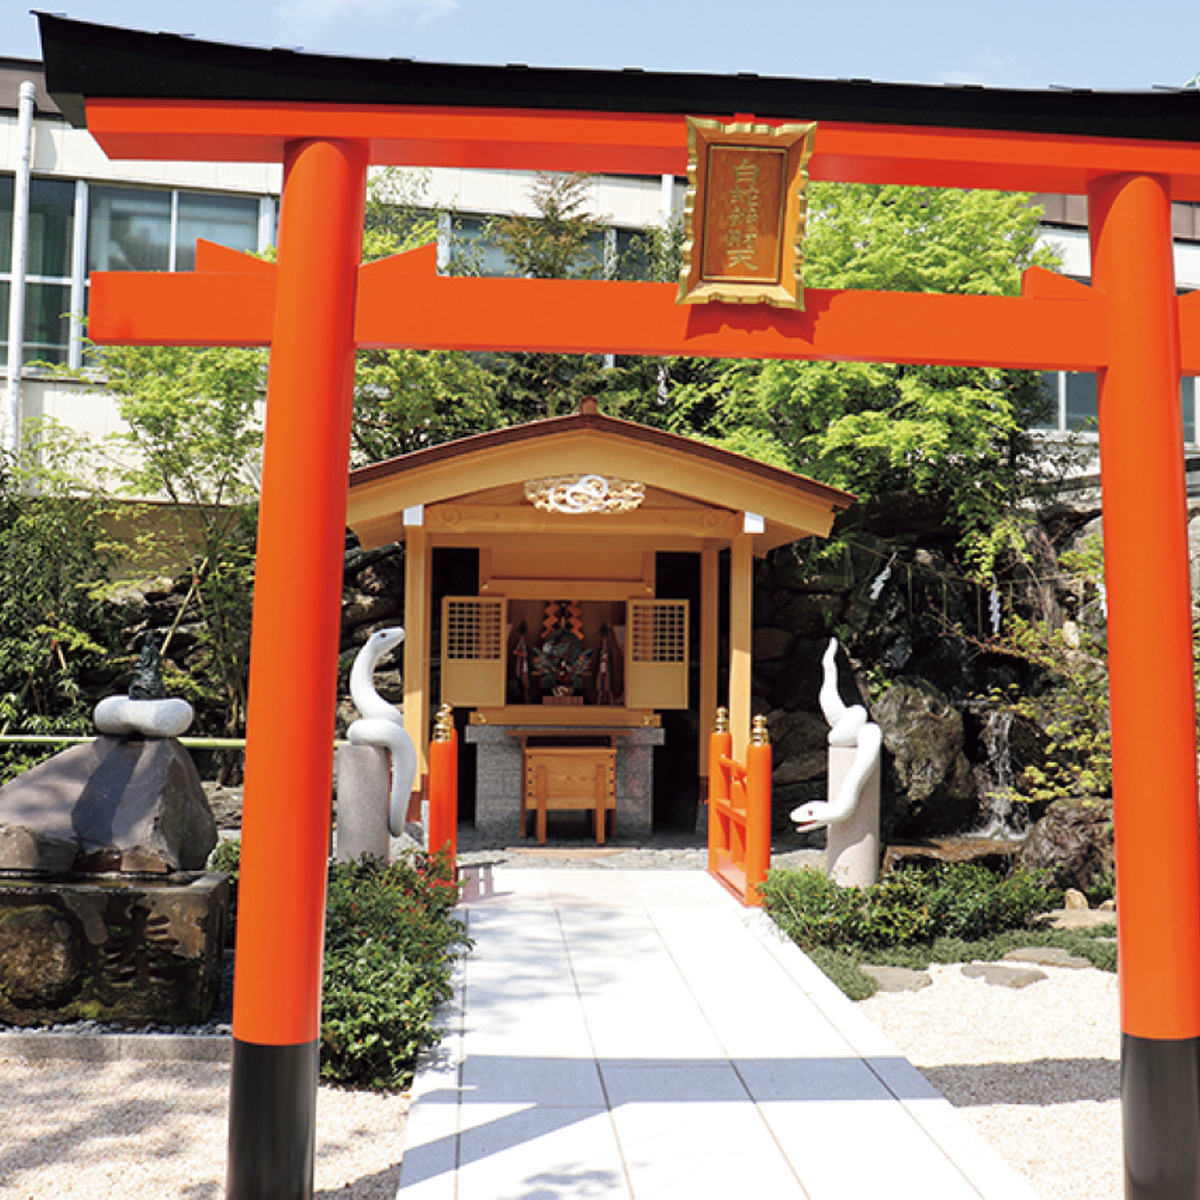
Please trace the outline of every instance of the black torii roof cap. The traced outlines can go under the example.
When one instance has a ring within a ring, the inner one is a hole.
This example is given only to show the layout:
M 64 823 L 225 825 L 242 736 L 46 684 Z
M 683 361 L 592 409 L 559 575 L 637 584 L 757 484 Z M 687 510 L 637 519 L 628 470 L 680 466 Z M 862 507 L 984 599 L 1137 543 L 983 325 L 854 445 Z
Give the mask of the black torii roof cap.
M 729 115 L 747 113 L 761 119 L 798 119 L 1194 142 L 1200 140 L 1200 90 L 1174 89 L 1129 92 L 995 89 L 968 85 L 925 85 L 733 75 L 425 63 L 404 59 L 373 59 L 214 43 L 174 34 L 134 31 L 38 12 L 48 90 L 72 124 L 86 125 L 86 98 L 158 98 L 541 109 L 615 112 Z

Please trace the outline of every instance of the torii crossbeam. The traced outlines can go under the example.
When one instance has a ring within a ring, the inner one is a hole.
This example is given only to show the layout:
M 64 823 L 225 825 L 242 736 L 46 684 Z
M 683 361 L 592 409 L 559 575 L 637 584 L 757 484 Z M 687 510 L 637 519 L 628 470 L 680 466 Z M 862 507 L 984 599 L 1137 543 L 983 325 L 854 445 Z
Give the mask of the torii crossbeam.
M 192 275 L 94 275 L 90 332 L 100 341 L 271 345 L 252 653 L 236 986 L 228 1196 L 311 1197 L 331 746 L 354 349 L 361 346 L 873 360 L 1095 371 L 1099 380 L 1119 904 L 1127 1198 L 1145 1200 L 1200 1196 L 1200 849 L 1180 373 L 1200 373 L 1200 308 L 1195 296 L 1175 296 L 1170 201 L 1200 199 L 1200 94 L 1017 92 L 730 77 L 437 66 L 257 51 L 40 17 L 49 89 L 113 158 L 284 162 L 285 176 L 277 268 L 208 246 Z M 808 312 L 674 306 L 674 288 L 648 284 L 439 278 L 430 251 L 359 265 L 365 175 L 370 164 L 681 174 L 686 164 L 685 115 L 817 121 L 813 179 L 1087 194 L 1094 266 L 1090 288 L 1033 270 L 1019 298 L 808 291 Z

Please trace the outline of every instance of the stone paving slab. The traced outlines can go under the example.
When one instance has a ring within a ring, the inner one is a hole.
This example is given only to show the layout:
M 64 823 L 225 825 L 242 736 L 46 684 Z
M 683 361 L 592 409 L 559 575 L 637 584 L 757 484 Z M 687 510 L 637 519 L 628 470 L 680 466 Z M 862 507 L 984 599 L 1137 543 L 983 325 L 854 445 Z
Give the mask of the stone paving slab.
M 784 941 L 762 914 L 743 909 L 703 871 L 581 871 L 496 864 L 469 871 L 463 905 L 476 949 L 459 968 L 457 1006 L 446 1019 L 451 1038 L 421 1068 L 414 1088 L 399 1200 L 507 1200 L 518 1197 L 587 1197 L 591 1200 L 704 1200 L 736 1194 L 815 1200 L 873 1200 L 881 1196 L 945 1200 L 1034 1200 L 1031 1189 L 792 943 Z

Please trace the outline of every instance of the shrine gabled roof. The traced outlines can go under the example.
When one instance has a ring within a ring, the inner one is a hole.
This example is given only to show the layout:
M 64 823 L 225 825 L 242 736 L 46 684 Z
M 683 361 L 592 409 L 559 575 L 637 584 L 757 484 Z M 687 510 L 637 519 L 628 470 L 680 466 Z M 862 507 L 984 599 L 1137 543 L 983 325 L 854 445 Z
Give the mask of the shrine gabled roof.
M 807 120 L 1170 141 L 1200 141 L 1200 93 L 1186 89 L 1111 92 L 1080 89 L 1003 89 L 964 85 L 899 84 L 861 80 L 819 80 L 737 75 L 427 63 L 399 58 L 371 59 L 214 43 L 177 35 L 124 29 L 38 13 L 49 90 L 72 124 L 85 125 L 87 99 L 190 99 L 302 103 L 540 109 L 657 114 L 750 113 L 761 119 L 802 117 Z
M 851 494 L 803 476 L 706 443 L 599 413 L 588 400 L 580 412 L 491 431 L 432 446 L 351 472 L 347 521 L 366 546 L 403 538 L 403 510 L 432 505 L 532 478 L 574 473 L 599 473 L 629 478 L 718 509 L 756 513 L 765 519 L 767 528 L 755 546 L 778 545 L 810 534 L 827 535 L 835 515 L 855 501 Z M 588 523 L 575 516 L 563 516 L 571 528 L 583 529 Z M 614 532 L 619 530 L 620 516 L 603 518 Z

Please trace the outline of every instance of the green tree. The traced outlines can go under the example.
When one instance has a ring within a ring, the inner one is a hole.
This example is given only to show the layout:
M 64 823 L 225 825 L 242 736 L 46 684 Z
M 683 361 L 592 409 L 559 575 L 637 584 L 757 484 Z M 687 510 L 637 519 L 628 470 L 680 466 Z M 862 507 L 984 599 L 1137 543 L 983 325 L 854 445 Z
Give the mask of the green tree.
M 583 395 L 613 394 L 616 405 L 636 418 L 644 375 L 652 396 L 657 386 L 650 369 L 612 371 L 601 354 L 569 355 L 526 352 L 480 355 L 440 351 L 365 351 L 358 355 L 354 441 L 355 461 L 367 462 L 505 425 L 570 412 Z M 490 218 L 483 227 L 484 239 L 503 253 L 511 274 L 531 278 L 593 279 L 618 274 L 619 268 L 608 253 L 604 221 L 586 213 L 590 176 L 540 174 L 531 182 L 529 200 L 534 213 Z M 439 223 L 457 224 L 456 213 L 432 209 L 425 199 L 425 180 L 408 172 L 388 172 L 373 181 L 368 199 L 364 256 L 367 260 L 417 247 L 436 239 Z M 663 255 L 659 240 L 651 234 L 640 240 L 626 267 L 644 275 Z M 482 270 L 479 256 L 468 247 L 448 268 L 455 273 L 476 274 Z
M 998 551 L 1015 537 L 1014 507 L 1046 473 L 1046 460 L 1028 431 L 1047 403 L 1035 373 L 936 366 L 777 361 L 768 363 L 724 362 L 673 391 L 665 423 L 679 431 L 691 431 L 758 458 L 801 471 L 869 498 L 910 491 L 938 500 L 963 533 L 966 556 L 978 572 L 987 574 Z M 1022 272 L 1031 265 L 1054 266 L 1054 257 L 1038 244 L 1038 214 L 1025 197 L 1001 193 L 829 184 L 812 186 L 805 252 L 806 286 L 997 295 L 1017 294 Z
M 1024 194 L 889 186 L 813 184 L 810 193 L 809 220 L 805 245 L 805 273 L 807 286 L 989 295 L 1018 295 L 1023 271 L 1031 265 L 1056 266 L 1055 256 L 1040 245 L 1039 212 Z
M 496 398 L 496 379 L 476 357 L 456 351 L 360 350 L 356 362 L 352 455 L 356 464 L 366 464 L 492 428 L 508 423 Z M 427 177 L 419 172 L 388 170 L 373 176 L 368 189 L 363 246 L 364 261 L 373 261 L 436 241 L 440 222 L 456 220 L 454 213 L 434 209 L 427 201 Z
M 440 351 L 372 350 L 359 352 L 356 360 L 354 421 L 352 431 L 352 452 L 355 465 L 362 465 L 509 424 L 496 395 L 496 381 L 483 365 L 468 354 Z
M 63 431 L 45 425 L 27 429 L 22 453 L 0 455 L 0 732 L 86 734 L 91 728 L 91 706 L 86 697 L 87 685 L 112 674 L 114 656 L 119 655 L 116 620 L 101 598 L 112 556 L 104 531 L 104 506 L 74 483 L 81 473 L 76 462 L 76 449 Z M 0 777 L 15 772 L 34 760 L 24 747 L 16 746 L 0 754 Z
M 533 215 L 494 216 L 486 225 L 486 235 L 506 254 L 514 274 L 535 279 L 593 279 L 605 276 L 605 225 L 603 219 L 586 213 L 592 177 L 582 173 L 568 174 L 539 173 L 530 186 L 529 199 L 534 211 Z
M 142 530 L 134 562 L 144 570 L 160 570 L 163 563 L 187 566 L 191 585 L 178 619 L 199 616 L 200 652 L 191 654 L 188 674 L 170 677 L 168 683 L 204 707 L 218 707 L 221 730 L 234 735 L 244 728 L 257 494 L 256 478 L 261 446 L 260 414 L 266 370 L 266 352 L 254 349 L 108 346 L 97 349 L 92 360 L 117 404 L 126 429 L 118 434 L 121 489 L 126 495 L 166 501 L 165 519 L 159 518 L 157 505 L 142 508 Z M 167 658 L 174 627 L 162 648 Z
M 427 172 L 389 168 L 372 174 L 367 189 L 364 218 L 363 261 L 373 261 L 436 241 L 441 213 L 428 203 L 427 194 L 430 179 Z
M 485 236 L 505 254 L 513 275 L 537 279 L 597 279 L 607 275 L 604 220 L 586 212 L 592 178 L 585 174 L 542 174 L 536 175 L 528 193 L 534 215 L 513 215 L 493 218 L 485 225 Z M 487 364 L 496 376 L 497 400 L 509 421 L 526 421 L 568 413 L 575 408 L 581 396 L 598 394 L 605 388 L 605 359 L 601 354 L 576 355 L 518 352 L 490 357 Z

